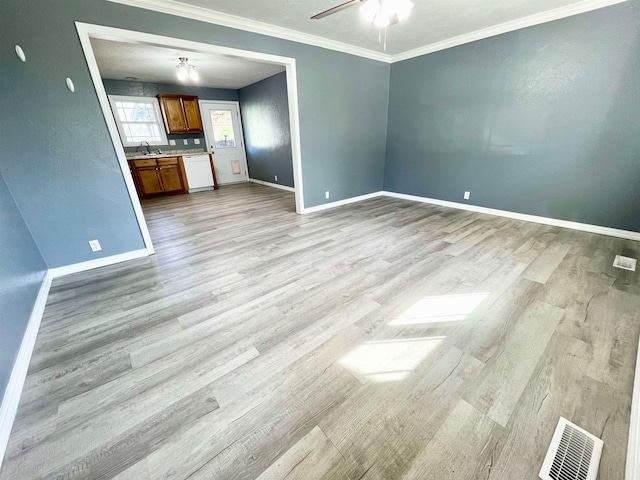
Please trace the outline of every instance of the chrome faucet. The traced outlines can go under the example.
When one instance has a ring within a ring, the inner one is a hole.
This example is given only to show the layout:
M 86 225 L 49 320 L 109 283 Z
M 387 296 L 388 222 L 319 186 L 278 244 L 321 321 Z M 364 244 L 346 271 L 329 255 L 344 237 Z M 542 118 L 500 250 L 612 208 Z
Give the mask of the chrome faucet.
M 138 152 L 141 147 L 142 147 L 146 148 L 147 152 L 146 155 L 151 154 L 151 151 L 149 143 L 146 141 L 142 141 L 138 147 L 136 148 L 136 152 Z M 145 143 L 146 145 L 146 146 L 144 145 Z

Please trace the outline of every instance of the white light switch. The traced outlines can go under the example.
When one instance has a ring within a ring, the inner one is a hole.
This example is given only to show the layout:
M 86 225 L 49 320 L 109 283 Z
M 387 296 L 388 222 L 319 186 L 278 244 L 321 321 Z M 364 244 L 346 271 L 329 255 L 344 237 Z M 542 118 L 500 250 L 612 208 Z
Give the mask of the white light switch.
M 102 250 L 101 246 L 98 240 L 96 239 L 89 241 L 89 244 L 93 252 L 96 252 Z
M 464 199 L 467 200 L 470 198 L 470 193 L 469 191 L 465 191 L 464 194 Z
M 169 140 L 169 144 L 173 146 L 177 145 L 176 144 L 176 141 L 172 139 L 173 140 Z
M 330 193 L 331 192 L 327 191 L 325 193 L 325 199 L 329 199 L 330 197 Z
M 278 176 L 276 175 L 274 177 L 276 182 L 277 180 L 278 182 Z
M 184 145 L 188 145 L 188 141 L 187 139 L 183 139 L 183 143 Z
M 194 140 L 194 144 L 198 145 L 202 142 L 199 141 L 201 140 L 197 138 L 195 139 Z

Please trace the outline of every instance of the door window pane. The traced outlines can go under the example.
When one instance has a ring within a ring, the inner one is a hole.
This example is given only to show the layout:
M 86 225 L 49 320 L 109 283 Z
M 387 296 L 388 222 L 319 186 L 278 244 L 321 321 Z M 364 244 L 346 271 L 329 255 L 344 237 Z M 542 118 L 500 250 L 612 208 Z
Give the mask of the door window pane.
M 231 110 L 211 110 L 210 114 L 214 136 L 214 140 L 216 148 L 236 148 L 236 142 L 232 119 Z

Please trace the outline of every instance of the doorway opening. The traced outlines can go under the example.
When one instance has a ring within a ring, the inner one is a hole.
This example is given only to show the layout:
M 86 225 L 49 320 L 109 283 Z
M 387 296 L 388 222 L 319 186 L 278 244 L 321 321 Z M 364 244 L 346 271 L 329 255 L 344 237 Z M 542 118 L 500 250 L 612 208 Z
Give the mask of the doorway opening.
M 166 127 L 166 148 L 171 152 L 180 151 L 186 158 L 191 153 L 211 153 L 211 169 L 215 180 L 222 185 L 250 180 L 249 173 L 239 99 L 217 97 L 213 99 L 182 95 L 164 95 L 167 97 L 181 97 L 177 104 L 174 98 L 163 101 L 161 92 L 157 92 L 162 110 L 162 119 L 155 117 L 151 108 L 144 110 L 143 120 L 128 118 L 126 111 L 117 121 L 96 55 L 96 50 L 101 42 L 117 42 L 120 46 L 131 45 L 137 48 L 161 49 L 191 53 L 200 58 L 254 66 L 250 70 L 262 72 L 262 79 L 280 75 L 286 87 L 286 105 L 291 156 L 291 186 L 283 185 L 282 189 L 294 190 L 296 213 L 304 213 L 296 68 L 295 59 L 121 29 L 76 22 L 76 27 L 114 147 L 148 253 L 155 253 L 138 194 L 141 176 L 132 170 L 131 158 L 152 153 L 156 155 L 155 165 L 150 166 L 151 156 L 141 162 L 146 181 L 158 183 L 149 188 L 162 188 L 164 184 L 176 189 L 186 188 L 186 180 L 181 184 L 180 179 L 189 177 L 184 169 L 183 155 L 174 156 L 170 153 L 165 154 L 160 146 L 165 140 L 161 133 L 156 134 L 158 128 Z M 139 137 L 141 130 L 146 135 L 152 132 L 151 138 L 158 142 L 142 142 L 136 148 L 132 146 Z M 176 104 L 181 106 L 183 124 L 172 125 Z M 201 124 L 198 129 L 193 111 L 192 98 L 195 98 Z M 124 129 L 128 132 L 130 145 L 121 140 Z M 279 177 L 275 174 L 275 182 L 255 181 L 265 184 L 277 183 Z M 203 173 L 205 165 L 201 160 L 198 167 Z M 136 82 L 137 78 L 129 78 L 122 81 Z M 158 173 L 146 172 L 154 168 Z M 131 120 L 131 124 L 126 126 L 126 120 Z M 111 92 L 111 96 L 121 92 Z M 122 61 L 129 61 L 125 56 Z

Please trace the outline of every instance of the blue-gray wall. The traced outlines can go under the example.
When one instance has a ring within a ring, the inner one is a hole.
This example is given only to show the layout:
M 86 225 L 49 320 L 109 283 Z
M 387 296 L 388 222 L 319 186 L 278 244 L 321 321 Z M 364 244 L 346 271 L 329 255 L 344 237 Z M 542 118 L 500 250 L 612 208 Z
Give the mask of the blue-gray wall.
M 240 104 L 248 166 L 250 178 L 287 186 L 294 187 L 288 96 L 285 71 L 238 90 Z
M 30 230 L 48 265 L 56 267 L 143 248 L 143 241 L 80 45 L 74 21 L 104 25 L 295 58 L 297 70 L 305 206 L 311 206 L 376 191 L 382 189 L 390 65 L 383 63 L 306 45 L 104 1 L 68 0 L 4 0 L 0 3 L 1 41 L 0 110 L 11 113 L 11 122 L 3 122 L 0 137 L 3 152 L 0 167 Z M 27 63 L 18 62 L 13 51 L 14 44 L 20 44 L 26 53 Z M 87 242 L 95 237 L 101 241 L 103 251 L 93 254 Z M 77 93 L 70 94 L 65 87 L 65 77 L 73 78 Z M 331 200 L 324 200 L 325 190 L 331 191 Z
M 387 153 L 385 169 L 385 190 L 464 203 L 463 191 L 471 191 L 470 203 L 488 207 L 629 230 L 640 231 L 640 1 L 632 1 L 393 64 L 391 74 Z
M 44 261 L 31 235 L 26 226 L 1 174 L 0 175 L 0 398 L 3 396 L 35 302 L 46 268 Z
M 103 84 L 108 95 L 115 95 L 149 97 L 155 97 L 159 94 L 195 95 L 201 100 L 238 101 L 238 90 L 210 88 L 187 85 L 179 85 L 132 81 L 103 79 Z M 153 149 L 169 150 L 184 149 L 192 149 L 201 148 L 206 151 L 206 143 L 204 134 L 197 133 L 187 134 L 167 134 L 167 140 L 176 140 L 176 145 L 153 145 Z M 135 152 L 137 147 L 124 147 L 125 152 Z M 201 140 L 199 144 L 194 143 L 195 139 Z M 188 144 L 184 144 L 183 140 L 187 140 Z

